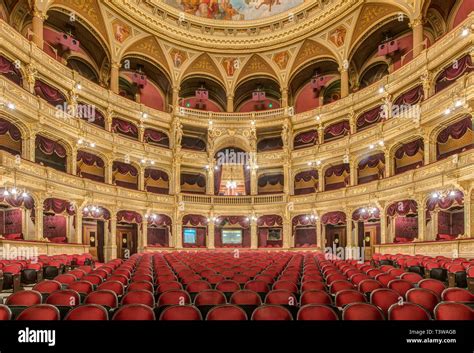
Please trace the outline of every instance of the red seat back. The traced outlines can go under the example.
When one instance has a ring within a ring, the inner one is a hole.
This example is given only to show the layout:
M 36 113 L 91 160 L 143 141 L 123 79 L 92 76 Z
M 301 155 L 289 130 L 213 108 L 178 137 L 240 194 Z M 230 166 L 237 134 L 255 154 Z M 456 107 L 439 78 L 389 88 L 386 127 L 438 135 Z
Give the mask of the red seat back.
M 402 305 L 394 304 L 389 308 L 388 313 L 388 319 L 391 320 L 404 321 L 408 321 L 412 320 L 419 321 L 430 320 L 430 314 L 422 307 L 417 304 L 407 302 Z
M 226 298 L 224 294 L 220 291 L 218 290 L 204 290 L 206 291 L 202 291 L 197 294 L 194 301 L 194 305 L 198 306 L 203 305 L 216 305 L 225 304 L 226 302 Z
M 297 314 L 297 320 L 311 320 L 313 321 L 318 320 L 331 321 L 338 320 L 337 314 L 330 308 L 326 306 L 318 304 L 309 304 L 301 307 Z
M 252 315 L 251 320 L 260 321 L 268 321 L 266 320 L 275 321 L 284 321 L 293 320 L 291 313 L 285 308 L 280 306 L 274 305 L 267 305 L 258 306 L 254 311 Z
M 182 321 L 196 321 L 203 320 L 200 311 L 195 307 L 191 305 L 175 305 L 167 308 L 161 313 L 159 320 L 166 321 L 171 321 L 175 320 Z
M 155 300 L 154 297 L 152 293 L 146 290 L 132 290 L 123 296 L 121 304 L 123 305 L 136 304 L 141 304 L 146 305 L 153 308 L 155 304 Z
M 244 310 L 237 306 L 229 304 L 217 306 L 213 308 L 207 313 L 206 320 L 210 321 L 221 320 L 244 321 L 248 319 L 246 314 Z
M 60 319 L 60 312 L 55 306 L 47 304 L 40 304 L 38 305 L 30 306 L 23 311 L 17 316 L 16 320 L 23 321 L 39 321 L 37 320 L 55 321 Z
M 368 320 L 372 321 L 375 320 L 384 320 L 384 317 L 380 309 L 373 305 L 366 303 L 354 303 L 346 306 L 343 311 L 342 316 L 343 320 L 352 320 L 350 321 L 359 320 Z
M 344 290 L 340 291 L 336 294 L 335 301 L 336 306 L 341 307 L 353 303 L 364 303 L 366 302 L 366 298 L 361 292 L 351 289 L 347 289 L 349 290 Z
M 79 293 L 70 289 L 65 290 L 61 290 L 51 293 L 46 300 L 46 304 L 49 304 L 59 306 L 67 306 L 74 307 L 80 305 L 80 297 Z
M 116 308 L 118 305 L 118 299 L 116 293 L 112 291 L 108 290 L 98 290 L 96 291 L 91 293 L 86 296 L 84 303 L 87 304 L 96 304 L 106 306 L 110 308 Z
M 41 293 L 35 290 L 24 290 L 11 294 L 6 300 L 6 305 L 13 306 L 30 306 L 37 305 L 42 303 L 42 298 Z
M 474 310 L 468 306 L 464 304 L 460 303 L 447 302 L 443 302 L 438 304 L 434 310 L 434 316 L 436 320 L 474 320 Z
M 260 305 L 262 304 L 261 297 L 256 292 L 249 290 L 239 290 L 241 291 L 234 292 L 231 297 L 230 299 L 230 303 L 232 304 L 239 305 Z
M 120 321 L 124 320 L 128 321 L 131 320 L 142 321 L 146 321 L 155 320 L 155 315 L 153 309 L 148 306 L 141 304 L 128 304 L 130 305 L 125 305 L 119 308 L 114 314 L 112 320 Z
M 88 321 L 92 320 L 95 321 L 99 320 L 103 321 L 104 320 L 108 320 L 108 314 L 107 310 L 103 307 L 99 305 L 91 304 L 85 304 L 87 305 L 82 305 L 74 308 L 68 312 L 64 320 L 71 321 Z

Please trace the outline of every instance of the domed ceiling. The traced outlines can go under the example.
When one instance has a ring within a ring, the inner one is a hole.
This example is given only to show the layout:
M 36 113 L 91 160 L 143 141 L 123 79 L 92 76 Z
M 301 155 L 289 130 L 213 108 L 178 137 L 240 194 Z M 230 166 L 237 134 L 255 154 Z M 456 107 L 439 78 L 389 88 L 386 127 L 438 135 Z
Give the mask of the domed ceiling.
M 311 0 L 163 0 L 163 2 L 185 13 L 201 17 L 219 20 L 256 20 L 275 15 L 284 12 L 302 4 L 306 1 Z

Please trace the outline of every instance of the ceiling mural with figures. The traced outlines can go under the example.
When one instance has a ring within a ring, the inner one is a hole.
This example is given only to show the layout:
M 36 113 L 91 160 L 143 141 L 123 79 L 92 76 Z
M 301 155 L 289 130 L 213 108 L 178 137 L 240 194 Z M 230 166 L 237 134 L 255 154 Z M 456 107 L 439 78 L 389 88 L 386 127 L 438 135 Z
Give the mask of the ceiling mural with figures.
M 172 6 L 185 13 L 201 17 L 220 20 L 256 20 L 282 13 L 298 6 L 309 0 L 162 0 L 167 4 Z

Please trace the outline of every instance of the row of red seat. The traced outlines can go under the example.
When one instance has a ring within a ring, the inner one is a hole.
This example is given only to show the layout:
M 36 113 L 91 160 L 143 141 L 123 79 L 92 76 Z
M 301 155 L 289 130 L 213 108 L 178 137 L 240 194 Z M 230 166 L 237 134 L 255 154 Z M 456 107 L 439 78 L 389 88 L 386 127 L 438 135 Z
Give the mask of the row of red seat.
M 473 310 L 464 302 L 474 302 L 473 295 L 464 289 L 448 288 L 440 281 L 422 278 L 419 274 L 407 272 L 391 265 L 382 265 L 377 268 L 368 263 L 361 264 L 339 260 L 326 260 L 322 254 L 240 252 L 237 257 L 232 253 L 209 252 L 201 253 L 174 252 L 176 253 L 135 255 L 127 261 L 115 260 L 94 270 L 90 267 L 79 268 L 57 277 L 52 281 L 45 281 L 37 284 L 31 294 L 15 294 L 8 298 L 5 317 L 9 317 L 7 308 L 29 307 L 14 317 L 24 318 L 23 312 L 38 307 L 43 312 L 48 304 L 54 307 L 48 309 L 52 316 L 57 312 L 66 319 L 78 319 L 88 317 L 142 319 L 227 319 L 231 320 L 244 319 L 263 320 L 274 319 L 327 320 L 341 318 L 345 320 L 362 319 L 383 319 L 473 319 Z

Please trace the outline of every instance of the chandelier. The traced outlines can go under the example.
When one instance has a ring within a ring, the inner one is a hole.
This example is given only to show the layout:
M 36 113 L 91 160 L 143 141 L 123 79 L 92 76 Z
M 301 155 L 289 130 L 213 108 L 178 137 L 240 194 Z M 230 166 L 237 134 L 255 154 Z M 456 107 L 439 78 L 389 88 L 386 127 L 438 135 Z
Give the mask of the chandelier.
M 457 193 L 457 191 L 453 189 L 447 189 L 440 191 L 436 191 L 431 194 L 431 197 L 434 199 L 444 199 L 448 197 L 455 197 Z
M 100 206 L 94 205 L 88 205 L 84 207 L 83 210 L 86 213 L 90 213 L 96 216 L 100 215 L 102 211 Z
M 14 169 L 14 180 L 13 187 L 10 188 L 5 185 L 3 193 L 3 196 L 6 197 L 12 196 L 15 199 L 20 196 L 24 198 L 26 198 L 29 196 L 25 188 L 21 189 L 17 188 L 16 177 L 16 169 Z
M 226 187 L 227 189 L 231 189 L 232 190 L 237 188 L 237 182 L 233 180 L 230 180 L 226 182 Z
M 96 146 L 96 143 L 91 141 L 86 140 L 83 138 L 79 138 L 77 143 L 79 144 L 77 145 L 93 148 Z

